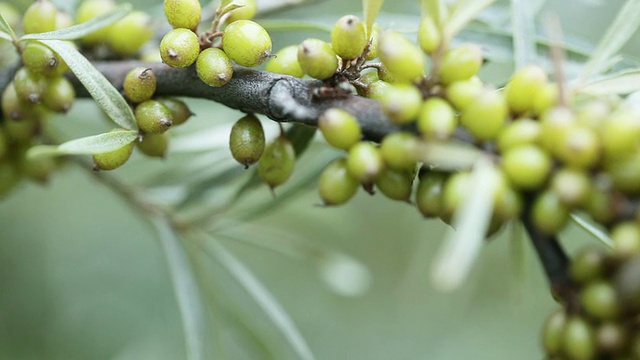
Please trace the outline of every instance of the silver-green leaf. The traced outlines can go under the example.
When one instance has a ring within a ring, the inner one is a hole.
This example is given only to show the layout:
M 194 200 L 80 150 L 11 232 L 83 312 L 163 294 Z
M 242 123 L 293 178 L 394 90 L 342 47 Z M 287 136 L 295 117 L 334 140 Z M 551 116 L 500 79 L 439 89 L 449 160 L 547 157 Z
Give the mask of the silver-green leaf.
M 527 65 L 536 60 L 536 44 L 535 15 L 532 3 L 528 0 L 511 0 L 511 13 L 513 36 L 513 44 L 516 68 L 520 68 Z
M 640 69 L 633 69 L 631 70 L 625 70 L 602 77 L 596 78 L 577 89 L 579 92 L 594 95 L 621 94 L 628 94 L 640 90 Z
M 29 149 L 27 156 L 31 157 L 63 155 L 84 154 L 97 154 L 116 150 L 134 141 L 138 137 L 138 132 L 133 130 L 125 130 L 121 131 L 114 131 L 97 135 L 74 139 L 56 146 L 54 145 L 41 145 L 35 146 Z
M 444 25 L 444 33 L 446 37 L 446 41 L 449 41 L 482 11 L 496 1 L 494 0 L 458 0 L 454 5 L 449 18 L 446 21 Z
M 0 13 L 0 34 L 4 33 L 5 34 L 9 36 L 7 37 L 2 36 L 4 37 L 2 38 L 8 38 L 6 39 L 11 40 L 15 38 L 15 33 L 9 24 L 4 17 Z

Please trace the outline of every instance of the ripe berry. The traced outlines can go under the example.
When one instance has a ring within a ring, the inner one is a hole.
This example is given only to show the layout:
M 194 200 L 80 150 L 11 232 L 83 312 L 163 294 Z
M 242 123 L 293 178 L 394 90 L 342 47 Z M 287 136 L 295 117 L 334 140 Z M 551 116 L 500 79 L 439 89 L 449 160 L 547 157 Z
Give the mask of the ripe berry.
M 423 136 L 428 139 L 447 140 L 454 132 L 457 125 L 457 120 L 453 109 L 449 102 L 437 97 L 430 97 L 422 105 L 419 112 L 417 123 L 418 129 Z
M 527 144 L 536 144 L 539 142 L 541 135 L 541 127 L 540 123 L 529 118 L 519 118 L 505 126 L 498 136 L 497 141 L 498 150 L 503 153 L 513 148 Z
M 180 28 L 169 31 L 162 39 L 160 45 L 160 54 L 163 62 L 172 67 L 180 68 L 189 66 L 195 62 L 200 52 L 200 46 L 198 38 L 196 34 L 190 30 L 181 28 Z
M 505 92 L 508 104 L 511 110 L 516 113 L 524 113 L 534 110 L 534 94 L 541 92 L 546 85 L 547 79 L 546 73 L 541 67 L 532 65 L 522 68 L 515 72 L 505 88 Z
M 131 142 L 118 149 L 108 152 L 93 155 L 94 165 L 94 170 L 112 170 L 117 168 L 123 165 L 129 159 L 134 147 L 134 142 Z M 121 131 L 124 129 L 115 129 L 111 131 Z
M 507 119 L 508 113 L 507 105 L 503 93 L 492 91 L 480 95 L 473 100 L 462 112 L 460 119 L 461 124 L 467 128 L 476 139 L 482 141 L 494 139 L 501 131 Z
M 233 66 L 230 59 L 225 52 L 217 48 L 208 48 L 201 52 L 196 62 L 196 68 L 198 76 L 202 81 L 211 86 L 218 87 L 223 86 L 231 80 L 233 73 Z
M 380 151 L 385 163 L 390 167 L 399 170 L 412 170 L 415 168 L 417 160 L 417 154 L 419 145 L 417 137 L 413 133 L 402 131 L 398 131 L 385 136 L 381 143 Z
M 318 126 L 324 137 L 327 142 L 334 147 L 340 149 L 347 150 L 359 141 L 362 135 L 359 123 L 354 116 L 344 110 L 337 108 L 330 108 L 322 113 L 318 120 Z
M 483 92 L 483 85 L 480 79 L 474 76 L 467 80 L 459 81 L 454 82 L 447 86 L 445 96 L 448 101 L 458 110 L 463 110 L 477 97 Z
M 467 80 L 476 74 L 479 70 L 482 64 L 482 50 L 478 45 L 470 44 L 466 44 L 450 50 L 445 53 L 441 60 L 439 71 L 440 80 L 442 84 L 447 85 L 457 81 L 462 81 Z
M 229 12 L 226 22 L 231 23 L 240 20 L 248 20 L 253 19 L 257 12 L 257 7 L 256 0 L 235 0 L 232 2 L 238 5 L 242 5 L 242 7 L 237 8 Z
M 155 92 L 157 83 L 156 76 L 150 68 L 136 67 L 130 71 L 125 78 L 123 86 L 124 93 L 127 98 L 133 102 L 138 103 L 151 99 L 151 98 Z
M 201 18 L 201 6 L 199 0 L 164 0 L 164 12 L 170 25 L 174 28 L 186 28 L 194 31 L 196 30 Z
M 423 51 L 429 55 L 433 55 L 436 51 L 440 45 L 441 41 L 441 33 L 434 20 L 431 16 L 423 16 L 421 19 L 418 30 L 418 41 Z
M 76 23 L 80 24 L 94 18 L 108 13 L 112 11 L 117 7 L 113 0 L 83 0 L 80 4 L 76 11 Z M 105 42 L 109 34 L 110 27 L 106 27 L 83 37 L 81 40 L 85 45 L 92 46 L 99 44 L 97 43 Z
M 19 98 L 26 102 L 33 103 L 39 103 L 42 99 L 43 94 L 46 92 L 48 84 L 47 80 L 44 76 L 31 73 L 27 68 L 21 67 L 16 73 L 14 79 L 14 84 L 16 92 Z
M 284 135 L 277 138 L 266 147 L 258 165 L 258 173 L 261 179 L 271 187 L 272 189 L 286 182 L 292 175 L 295 163 L 295 152 L 292 144 Z
M 359 181 L 364 184 L 371 184 L 380 174 L 384 168 L 384 163 L 379 148 L 372 143 L 367 141 L 361 141 L 351 147 L 347 159 L 347 166 L 350 174 Z
M 253 67 L 260 65 L 271 56 L 272 45 L 270 36 L 264 28 L 258 24 L 250 20 L 239 20 L 230 24 L 224 29 L 224 33 L 222 37 L 222 45 L 224 50 L 231 60 L 242 66 Z
M 417 81 L 425 75 L 425 60 L 421 49 L 402 35 L 396 32 L 390 31 L 386 31 L 380 35 L 378 47 L 378 54 L 382 62 L 399 80 L 409 82 Z
M 258 161 L 262 155 L 265 149 L 265 135 L 262 125 L 257 117 L 252 114 L 248 114 L 237 121 L 232 128 L 230 134 L 229 146 L 233 157 L 241 164 L 247 168 Z
M 503 154 L 502 164 L 502 168 L 507 177 L 513 185 L 521 189 L 531 190 L 541 187 L 545 182 L 551 170 L 552 164 L 552 160 L 550 156 L 536 145 L 523 145 L 510 149 Z
M 337 55 L 346 60 L 354 59 L 361 55 L 368 41 L 366 32 L 365 25 L 357 16 L 351 15 L 345 15 L 336 22 L 331 33 L 331 44 Z
M 47 89 L 43 95 L 42 101 L 46 108 L 54 112 L 63 113 L 67 112 L 71 107 L 75 99 L 75 91 L 71 82 L 64 77 L 57 77 L 49 82 Z
M 25 47 L 21 56 L 23 62 L 26 68 L 32 73 L 49 77 L 59 76 L 68 70 L 67 64 L 50 49 L 46 46 L 40 43 L 31 40 Z
M 294 45 L 290 45 L 277 52 L 274 57 L 269 60 L 265 68 L 265 70 L 270 72 L 294 76 L 300 78 L 305 75 L 300 65 L 297 58 L 298 46 Z
M 581 293 L 581 303 L 587 314 L 598 320 L 613 320 L 619 315 L 621 311 L 618 297 L 616 291 L 611 283 L 603 280 L 587 284 Z
M 566 206 L 562 204 L 557 194 L 551 191 L 545 191 L 538 196 L 534 201 L 532 214 L 533 222 L 538 230 L 547 234 L 555 234 L 563 228 L 568 220 L 569 216 L 569 210 Z
M 347 169 L 347 160 L 344 158 L 339 158 L 334 160 L 326 166 L 321 175 L 320 174 L 318 189 L 323 202 L 326 205 L 340 205 L 345 203 L 353 197 L 357 191 L 359 184 L 358 180 L 351 176 Z
M 402 201 L 409 201 L 411 193 L 414 174 L 414 171 L 399 170 L 395 170 L 391 168 L 385 168 L 375 180 L 375 184 L 378 190 L 391 199 Z
M 172 124 L 171 111 L 166 106 L 159 102 L 154 100 L 148 100 L 136 106 L 134 113 L 139 128 L 143 133 L 158 134 L 165 132 Z
M 338 67 L 338 59 L 336 54 L 331 45 L 321 40 L 313 38 L 304 40 L 298 47 L 297 56 L 299 64 L 304 73 L 314 78 L 321 80 L 327 79 L 334 75 Z
M 172 122 L 172 126 L 180 125 L 186 122 L 190 117 L 194 115 L 186 104 L 186 103 L 178 99 L 174 98 L 161 98 L 157 100 L 164 105 L 170 110 L 171 114 Z
M 391 84 L 385 89 L 384 94 L 379 100 L 382 109 L 392 121 L 398 124 L 406 124 L 415 121 L 421 108 L 422 102 L 422 94 L 419 89 L 411 84 L 403 83 Z
M 109 27 L 110 30 L 106 41 L 116 54 L 124 56 L 129 56 L 137 53 L 141 46 L 151 39 L 153 32 L 152 21 L 151 16 L 144 12 L 140 11 L 133 11 Z
M 168 147 L 169 140 L 168 136 L 164 133 L 160 134 L 145 134 L 142 139 L 136 142 L 137 148 L 144 154 L 151 157 L 157 157 L 164 158 L 166 154 Z
M 57 11 L 53 3 L 48 0 L 37 0 L 28 7 L 24 14 L 22 21 L 25 34 L 47 32 L 55 30 Z

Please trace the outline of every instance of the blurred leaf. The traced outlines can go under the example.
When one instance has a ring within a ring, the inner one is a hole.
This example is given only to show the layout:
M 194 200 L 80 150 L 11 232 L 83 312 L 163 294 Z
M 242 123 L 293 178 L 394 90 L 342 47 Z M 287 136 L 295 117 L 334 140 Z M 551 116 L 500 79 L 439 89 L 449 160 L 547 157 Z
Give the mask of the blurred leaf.
M 367 34 L 371 34 L 371 30 L 374 24 L 382 6 L 384 1 L 382 0 L 363 0 L 363 8 L 364 18 L 366 26 Z
M 5 40 L 11 41 L 13 40 L 10 34 L 8 34 L 4 32 L 0 32 L 0 40 L 4 39 Z
M 460 0 L 455 3 L 451 11 L 451 14 L 444 25 L 444 34 L 446 37 L 447 41 L 449 41 L 470 22 L 482 11 L 496 1 L 494 0 Z
M 283 31 L 294 30 L 315 30 L 327 33 L 331 33 L 331 27 L 325 24 L 317 22 L 306 21 L 284 20 L 264 20 L 259 24 L 269 31 Z
M 208 241 L 205 250 L 207 254 L 212 257 L 222 266 L 226 269 L 229 273 L 250 296 L 263 311 L 285 338 L 299 357 L 304 360 L 311 360 L 315 358 L 308 345 L 292 320 L 279 303 L 267 289 L 243 263 L 230 252 L 216 239 L 207 235 Z
M 57 146 L 51 145 L 38 145 L 30 148 L 27 153 L 28 157 L 49 156 L 60 155 L 83 154 L 97 154 L 112 151 L 120 148 L 125 145 L 130 143 L 136 139 L 138 135 L 138 131 L 128 130 L 122 131 L 114 131 L 97 135 L 71 140 Z
M 578 92 L 594 95 L 623 94 L 628 94 L 640 90 L 640 69 L 633 69 L 631 70 L 625 70 L 594 79 L 583 86 L 578 87 Z
M 59 55 L 67 64 L 71 70 L 84 86 L 103 111 L 117 124 L 126 129 L 137 129 L 135 118 L 129 105 L 117 89 L 71 44 L 67 42 L 59 40 L 39 40 L 44 44 L 49 47 Z
M 295 153 L 298 160 L 303 153 L 304 153 L 310 144 L 314 137 L 316 132 L 317 128 L 300 124 L 292 124 L 291 128 L 286 131 L 286 137 L 292 142 Z
M 534 13 L 530 0 L 511 0 L 511 16 L 513 35 L 513 45 L 515 57 L 515 63 L 517 69 L 525 66 L 536 60 L 536 37 Z
M 429 16 L 433 18 L 438 26 L 442 26 L 442 23 L 447 16 L 447 10 L 446 6 L 442 2 L 442 0 L 422 0 L 422 4 L 421 11 L 422 17 Z
M 462 202 L 461 206 L 456 211 L 453 217 L 452 226 L 455 230 L 451 230 L 435 259 L 432 269 L 432 280 L 435 287 L 442 291 L 452 291 L 458 288 L 464 281 L 477 257 L 491 220 L 494 200 L 494 194 L 500 180 L 496 169 L 490 159 L 481 156 L 474 166 L 470 181 L 471 187 L 466 198 Z
M 438 170 L 447 171 L 451 171 L 471 168 L 483 154 L 482 151 L 467 143 L 450 141 L 443 142 L 431 141 L 421 143 L 418 155 L 418 159 L 428 165 Z
M 609 248 L 613 248 L 614 244 L 611 238 L 607 234 L 607 233 L 599 229 L 588 221 L 584 219 L 578 215 L 572 212 L 571 216 L 571 220 L 575 223 L 581 228 L 594 237 Z
M 0 34 L 5 34 L 9 36 L 7 37 L 2 37 L 11 41 L 16 37 L 15 33 L 11 27 L 2 14 L 0 14 Z
M 512 221 L 508 224 L 510 229 L 510 255 L 512 268 L 514 269 L 514 277 L 521 282 L 526 278 L 526 250 L 527 252 L 526 243 L 527 243 L 524 229 L 520 221 Z
M 204 304 L 201 297 L 200 290 L 187 253 L 181 240 L 176 235 L 165 219 L 157 218 L 152 221 L 163 249 L 172 283 L 174 292 L 181 315 L 188 360 L 202 360 L 209 359 L 207 348 L 209 341 L 208 330 L 206 321 L 207 317 Z
M 607 31 L 600 41 L 596 49 L 583 69 L 580 79 L 584 81 L 595 75 L 599 74 L 606 70 L 610 63 L 610 58 L 615 55 L 636 32 L 640 24 L 640 1 L 636 0 L 627 0 L 618 13 L 617 17 L 612 24 L 608 26 Z
M 132 7 L 130 4 L 122 4 L 112 12 L 102 15 L 80 24 L 75 25 L 65 28 L 43 33 L 36 33 L 23 35 L 20 39 L 20 41 L 33 40 L 75 40 L 111 25 L 124 17 L 131 11 Z

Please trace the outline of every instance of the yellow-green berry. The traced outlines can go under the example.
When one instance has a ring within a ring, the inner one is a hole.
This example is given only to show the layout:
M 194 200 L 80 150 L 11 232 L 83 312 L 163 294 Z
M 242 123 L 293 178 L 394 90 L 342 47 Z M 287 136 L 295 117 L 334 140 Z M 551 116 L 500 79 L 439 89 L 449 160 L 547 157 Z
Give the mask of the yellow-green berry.
M 192 30 L 196 30 L 201 18 L 201 6 L 199 0 L 164 0 L 164 12 L 170 25 L 174 28 L 184 28 Z
M 271 56 L 272 44 L 270 36 L 264 28 L 258 24 L 250 20 L 239 20 L 230 24 L 224 29 L 224 33 L 222 37 L 222 46 L 225 53 L 235 62 L 239 65 L 249 67 L 254 67 L 260 65 Z
M 160 45 L 160 54 L 163 62 L 172 67 L 180 68 L 189 66 L 195 62 L 200 52 L 200 45 L 199 40 L 196 34 L 190 30 L 182 28 L 178 28 L 170 31 L 162 38 Z
M 133 69 L 126 75 L 123 86 L 125 96 L 134 103 L 138 103 L 150 100 L 155 92 L 157 84 L 157 80 L 155 75 L 152 70 L 153 69 L 142 67 L 137 67 Z
M 48 0 L 37 0 L 30 5 L 25 12 L 22 21 L 25 34 L 47 32 L 55 30 L 57 10 L 52 2 Z
M 345 15 L 336 22 L 331 33 L 331 44 L 336 54 L 346 60 L 354 59 L 361 55 L 368 41 L 366 32 L 365 25 L 356 15 Z
M 404 36 L 396 32 L 390 31 L 386 31 L 380 35 L 378 46 L 378 54 L 383 64 L 401 81 L 411 82 L 419 80 L 425 75 L 425 69 L 426 65 L 424 56 L 420 48 L 415 44 L 411 42 Z
M 445 53 L 441 60 L 439 71 L 440 80 L 443 85 L 448 85 L 454 82 L 468 80 L 478 72 L 481 66 L 483 61 L 481 48 L 477 45 L 471 44 L 466 44 L 450 50 Z
M 305 74 L 317 79 L 324 80 L 329 78 L 334 75 L 338 67 L 338 59 L 336 54 L 331 45 L 321 40 L 313 38 L 310 38 L 305 40 L 298 46 L 297 57 L 299 65 Z
M 305 75 L 297 60 L 298 46 L 294 45 L 290 45 L 277 52 L 274 57 L 270 59 L 266 65 L 265 70 L 270 72 L 294 76 L 300 78 Z
M 201 52 L 196 62 L 196 70 L 199 77 L 202 81 L 211 86 L 218 87 L 225 85 L 230 81 L 233 75 L 233 64 L 225 52 L 217 48 L 208 48 Z
M 274 141 L 267 145 L 258 165 L 258 173 L 261 179 L 273 189 L 274 188 L 285 183 L 289 179 L 293 172 L 296 158 L 294 149 L 290 140 L 283 136 L 279 136 Z
M 241 164 L 247 168 L 258 161 L 262 155 L 265 149 L 265 135 L 262 125 L 257 117 L 252 114 L 248 114 L 237 121 L 232 128 L 230 134 L 229 146 L 233 157 Z
M 172 124 L 171 111 L 166 106 L 159 102 L 154 100 L 148 100 L 137 105 L 134 111 L 135 118 L 139 128 L 143 133 L 158 134 L 165 132 Z
M 164 133 L 160 134 L 144 134 L 141 139 L 136 143 L 138 150 L 144 154 L 151 157 L 157 157 L 164 158 L 166 154 L 168 148 L 169 140 L 168 136 Z
M 110 26 L 109 36 L 108 34 L 107 42 L 111 48 L 116 54 L 124 56 L 130 56 L 136 54 L 142 46 L 144 44 L 151 39 L 153 32 L 152 21 L 151 16 L 144 12 L 140 11 L 132 11 L 123 18 Z
M 320 176 L 318 187 L 321 199 L 325 205 L 340 205 L 345 203 L 355 195 L 360 184 L 357 179 L 352 176 L 347 169 L 347 161 L 344 157 L 333 161 L 327 165 Z
M 340 149 L 347 150 L 359 141 L 362 136 L 360 126 L 356 118 L 346 111 L 338 108 L 330 108 L 322 113 L 318 120 L 318 126 L 324 137 L 327 142 L 334 147 Z

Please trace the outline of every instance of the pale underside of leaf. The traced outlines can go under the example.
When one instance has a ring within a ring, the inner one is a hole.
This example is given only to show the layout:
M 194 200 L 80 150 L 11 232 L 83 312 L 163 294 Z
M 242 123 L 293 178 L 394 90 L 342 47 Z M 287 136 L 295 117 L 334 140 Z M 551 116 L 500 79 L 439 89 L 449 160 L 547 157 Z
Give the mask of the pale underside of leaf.
M 445 142 L 429 141 L 421 142 L 418 152 L 418 159 L 428 165 L 436 169 L 444 171 L 448 171 L 464 169 L 470 169 L 483 154 L 482 151 L 466 143 L 449 141 Z
M 618 94 L 622 95 L 631 93 L 640 90 L 640 69 L 632 69 L 630 70 L 625 70 L 608 75 L 603 77 L 597 78 L 577 88 L 576 90 L 582 93 L 599 96 L 598 95 Z
M 605 245 L 611 249 L 614 245 L 613 241 L 607 234 L 607 233 L 601 230 L 582 217 L 572 212 L 571 216 L 571 220 L 588 233 Z
M 421 12 L 422 16 L 429 16 L 434 19 L 435 23 L 440 27 L 447 16 L 447 10 L 445 4 L 443 4 L 443 0 L 422 0 Z
M 535 18 L 535 13 L 532 4 L 529 0 L 511 0 L 511 16 L 513 35 L 513 44 L 516 68 L 520 68 L 530 64 L 536 60 L 536 41 Z
M 444 32 L 447 42 L 449 41 L 482 11 L 497 0 L 458 0 L 454 6 L 449 17 L 444 25 Z
M 27 156 L 31 157 L 64 155 L 87 154 L 98 154 L 116 150 L 134 141 L 138 135 L 138 131 L 128 130 L 123 131 L 114 131 L 97 135 L 80 138 L 68 141 L 57 146 L 53 145 L 40 145 L 32 147 L 28 151 Z
M 8 35 L 7 39 L 11 40 L 15 37 L 15 33 L 11 27 L 2 14 L 0 14 L 0 32 L 5 34 Z

